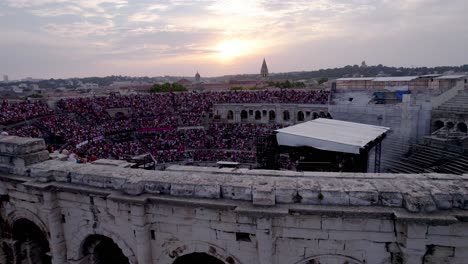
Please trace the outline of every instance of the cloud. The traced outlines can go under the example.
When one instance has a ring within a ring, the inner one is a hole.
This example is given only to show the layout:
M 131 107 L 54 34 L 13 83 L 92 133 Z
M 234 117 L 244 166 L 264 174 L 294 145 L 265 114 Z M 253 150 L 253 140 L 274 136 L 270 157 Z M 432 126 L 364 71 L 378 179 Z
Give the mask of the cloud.
M 149 12 L 139 12 L 134 14 L 129 17 L 129 21 L 134 22 L 148 22 L 146 23 L 153 22 L 159 20 L 160 17 L 158 15 L 148 11 Z
M 246 0 L 134 0 L 6 0 L 1 3 L 0 28 L 3 32 L 14 32 L 4 43 L 29 43 L 40 46 L 44 53 L 52 56 L 56 50 L 61 50 L 60 57 L 64 59 L 72 57 L 86 57 L 90 62 L 105 61 L 116 69 L 123 70 L 122 66 L 116 67 L 117 63 L 131 61 L 135 64 L 150 65 L 158 60 L 176 62 L 185 61 L 187 66 L 202 63 L 216 65 L 220 62 L 212 56 L 221 43 L 249 43 L 248 53 L 235 58 L 236 68 L 213 68 L 211 72 L 219 73 L 220 69 L 224 70 L 245 68 L 247 73 L 254 63 L 246 61 L 256 56 L 277 58 L 276 62 L 286 69 L 304 70 L 313 67 L 351 64 L 350 60 L 376 58 L 380 63 L 400 61 L 404 63 L 412 59 L 430 64 L 433 61 L 443 61 L 434 57 L 445 47 L 450 47 L 445 57 L 457 63 L 468 56 L 462 47 L 467 45 L 468 6 L 465 0 Z M 0 51 L 1 56 L 13 49 L 18 54 L 21 50 L 12 44 Z M 129 74 L 143 68 L 128 68 Z M 64 57 L 63 50 L 74 51 Z M 405 54 L 405 58 L 397 56 L 398 52 Z M 170 64 L 172 70 L 176 70 L 176 64 Z M 423 58 L 421 49 L 429 56 Z M 38 63 L 32 56 L 31 64 Z M 255 72 L 259 66 L 255 64 Z
M 28 10 L 31 14 L 43 17 L 54 16 L 73 15 L 83 17 L 89 17 L 96 16 L 103 17 L 103 16 L 108 18 L 113 16 L 108 12 L 113 9 L 118 9 L 128 5 L 128 0 L 81 0 L 77 1 L 65 0 L 7 0 L 7 3 L 10 7 Z
M 79 22 L 68 24 L 49 24 L 45 25 L 42 29 L 47 33 L 62 38 L 80 38 L 94 36 L 104 36 L 109 35 L 115 33 L 113 30 L 114 26 L 113 22 L 109 20 L 102 23 Z

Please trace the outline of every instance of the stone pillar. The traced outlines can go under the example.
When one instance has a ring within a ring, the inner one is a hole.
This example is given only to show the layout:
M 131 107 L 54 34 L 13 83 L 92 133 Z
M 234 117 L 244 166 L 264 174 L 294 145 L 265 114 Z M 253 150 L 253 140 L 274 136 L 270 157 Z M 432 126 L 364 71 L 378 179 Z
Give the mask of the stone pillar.
M 422 264 L 424 256 L 426 252 L 426 241 L 427 225 L 420 223 L 397 223 L 396 226 L 398 235 L 397 240 L 399 242 L 402 253 L 403 259 L 403 264 Z
M 62 213 L 60 208 L 57 202 L 56 193 L 49 191 L 43 191 L 44 205 L 44 211 L 47 216 L 50 239 L 49 243 L 50 251 L 52 258 L 52 264 L 59 264 L 66 263 L 66 255 L 67 249 L 64 234 L 62 222 Z
M 257 244 L 258 256 L 259 264 L 273 264 L 273 249 L 272 226 L 272 218 L 257 218 L 257 228 L 256 232 Z
M 131 217 L 136 238 L 136 256 L 139 264 L 148 264 L 152 263 L 152 255 L 150 235 L 150 228 L 147 222 L 146 217 L 146 211 L 145 207 L 142 203 L 141 205 L 131 205 Z
M 13 136 L 0 136 L 0 172 L 22 175 L 27 172 L 27 166 L 44 161 L 50 158 L 47 150 L 43 139 L 28 138 L 24 138 Z
M 234 111 L 233 109 L 234 117 L 234 122 L 236 123 L 240 123 L 241 121 L 241 116 L 240 118 L 241 111 L 240 111 L 236 109 Z

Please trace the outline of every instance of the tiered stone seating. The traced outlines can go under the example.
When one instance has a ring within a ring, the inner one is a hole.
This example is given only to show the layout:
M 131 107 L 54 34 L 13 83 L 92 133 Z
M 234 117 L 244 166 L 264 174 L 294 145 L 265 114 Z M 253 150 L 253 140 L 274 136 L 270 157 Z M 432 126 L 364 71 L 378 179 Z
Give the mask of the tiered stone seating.
M 393 162 L 392 167 L 388 172 L 397 173 L 412 173 L 435 172 L 440 172 L 454 174 L 463 174 L 468 172 L 468 158 L 459 153 L 446 151 L 438 148 L 428 146 L 418 145 L 415 152 L 406 158 L 402 158 L 401 160 Z
M 463 174 L 468 173 L 468 157 L 464 156 L 460 156 L 449 162 L 440 168 L 439 168 L 438 172 L 448 173 Z
M 382 143 L 381 166 L 381 172 L 384 172 L 391 168 L 395 166 L 395 162 L 399 162 L 401 157 L 407 153 L 410 148 L 409 144 L 404 142 L 399 138 L 388 136 Z M 369 171 L 373 171 L 374 154 L 375 155 L 374 151 L 371 151 L 369 158 L 369 164 L 370 166 Z
M 458 95 L 447 101 L 438 107 L 437 110 L 454 112 L 461 113 L 468 113 L 468 91 L 460 91 Z

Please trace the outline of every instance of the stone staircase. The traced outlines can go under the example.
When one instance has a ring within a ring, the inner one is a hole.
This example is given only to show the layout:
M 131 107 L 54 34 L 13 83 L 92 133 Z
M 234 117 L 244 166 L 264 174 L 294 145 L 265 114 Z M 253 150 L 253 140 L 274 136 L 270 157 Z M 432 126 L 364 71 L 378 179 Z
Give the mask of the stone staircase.
M 393 161 L 393 168 L 387 170 L 392 173 L 419 173 L 430 172 L 456 174 L 465 174 L 468 170 L 468 157 L 458 153 L 444 150 L 429 146 L 419 145 L 412 155 L 406 158 L 402 158 L 398 161 Z
M 436 110 L 443 111 L 461 113 L 468 113 L 468 90 L 464 90 L 459 92 L 456 96 L 450 99 L 439 106 Z

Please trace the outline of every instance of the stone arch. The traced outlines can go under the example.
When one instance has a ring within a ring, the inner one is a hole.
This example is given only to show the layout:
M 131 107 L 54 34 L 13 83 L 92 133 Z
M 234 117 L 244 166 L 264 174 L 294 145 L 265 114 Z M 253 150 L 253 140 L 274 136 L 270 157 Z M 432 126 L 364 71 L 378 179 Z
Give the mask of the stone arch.
M 172 264 L 180 257 L 194 253 L 204 253 L 215 258 L 219 260 L 224 264 L 242 264 L 238 259 L 223 249 L 213 244 L 205 242 L 199 241 L 191 241 L 187 242 L 180 242 L 173 244 L 169 247 L 162 251 L 162 252 L 158 257 L 156 263 L 163 264 Z
M 50 253 L 50 245 L 48 235 L 38 226 L 33 222 L 25 218 L 20 218 L 12 223 L 11 233 L 11 237 L 14 242 L 9 248 L 11 259 L 19 263 L 26 263 L 49 264 L 52 262 L 52 257 Z
M 466 123 L 462 122 L 461 122 L 457 124 L 457 128 L 460 132 L 467 133 L 468 129 L 468 127 Z
M 232 110 L 229 110 L 227 113 L 227 119 L 229 120 L 233 120 L 234 118 L 234 114 Z
M 438 130 L 444 127 L 444 122 L 440 120 L 436 120 L 434 123 L 434 131 Z
M 241 120 L 247 120 L 248 118 L 248 112 L 246 110 L 242 110 L 240 114 Z
M 285 121 L 289 121 L 290 119 L 290 115 L 289 111 L 285 110 L 284 112 L 283 110 L 283 120 Z
M 301 122 L 305 120 L 305 116 L 303 111 L 299 111 L 297 114 L 297 121 Z
M 212 264 L 224 264 L 225 262 L 221 260 L 206 253 L 191 253 L 179 257 L 172 263 L 175 264 L 191 264 L 195 263 Z
M 6 220 L 7 228 L 11 230 L 13 228 L 13 224 L 17 221 L 21 219 L 25 219 L 30 221 L 38 227 L 46 236 L 48 240 L 50 239 L 49 234 L 48 227 L 45 223 L 38 215 L 27 209 L 21 208 L 17 208 L 11 212 L 7 215 Z
M 17 243 L 13 243 L 15 235 L 17 239 L 17 237 L 14 233 L 14 226 L 18 221 L 22 221 L 26 220 L 36 227 L 39 233 L 43 236 L 47 243 L 43 242 L 43 244 L 49 245 L 50 236 L 49 235 L 48 228 L 44 221 L 36 214 L 29 210 L 21 207 L 17 207 L 6 213 L 2 216 L 0 216 L 0 240 L 3 239 L 3 243 L 0 244 L 0 263 L 9 263 L 8 261 L 14 258 L 18 251 L 21 250 L 21 245 Z
M 80 250 L 82 255 L 83 255 L 84 259 L 80 259 L 80 262 L 84 260 L 89 263 L 102 263 L 125 264 L 129 264 L 129 259 L 124 255 L 122 251 L 114 241 L 110 238 L 105 236 L 99 235 L 89 235 L 84 241 Z
M 129 264 L 136 264 L 138 263 L 133 249 L 129 246 L 127 242 L 125 241 L 119 236 L 112 232 L 106 230 L 102 228 L 92 229 L 87 226 L 82 226 L 77 229 L 78 231 L 72 240 L 72 245 L 68 249 L 67 255 L 69 259 L 73 260 L 77 260 L 81 259 L 85 257 L 82 250 L 88 237 L 94 235 L 99 235 L 110 238 L 117 246 L 121 249 L 124 256 L 128 258 Z
M 319 116 L 319 114 L 315 112 L 313 112 L 312 119 L 317 119 Z
M 333 264 L 337 263 L 350 264 L 362 264 L 366 263 L 357 259 L 347 256 L 338 254 L 325 254 L 321 255 L 318 255 L 310 257 L 295 263 L 296 264 Z
M 446 127 L 449 129 L 452 129 L 454 127 L 454 123 L 450 121 L 446 123 Z
M 270 110 L 268 114 L 269 118 L 269 121 L 275 121 L 276 119 L 276 114 L 274 110 Z
M 261 120 L 261 118 L 262 116 L 260 111 L 258 110 L 256 111 L 255 112 L 255 120 Z

